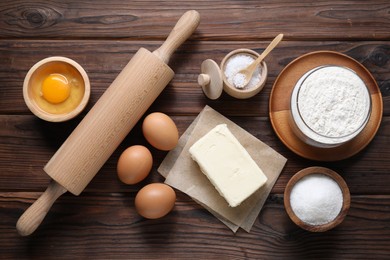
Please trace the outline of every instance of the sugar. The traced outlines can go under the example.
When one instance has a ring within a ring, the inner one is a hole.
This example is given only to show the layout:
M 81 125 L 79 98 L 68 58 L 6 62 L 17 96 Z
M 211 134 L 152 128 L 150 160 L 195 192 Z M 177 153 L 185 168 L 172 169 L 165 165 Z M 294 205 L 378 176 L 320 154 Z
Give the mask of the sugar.
M 338 184 L 331 177 L 321 174 L 312 174 L 314 175 L 306 176 L 297 182 L 292 189 L 290 196 L 290 204 L 296 216 L 304 222 L 311 225 L 320 225 L 328 223 L 335 219 L 341 210 L 343 202 L 342 192 Z
M 260 83 L 261 77 L 261 71 L 260 66 L 256 68 L 251 79 L 246 86 L 243 86 L 245 81 L 245 75 L 239 73 L 240 70 L 245 68 L 251 64 L 255 59 L 248 55 L 238 54 L 231 57 L 227 60 L 224 72 L 227 80 L 231 85 L 241 89 L 249 89 L 254 87 Z M 241 74 L 242 76 L 238 75 Z

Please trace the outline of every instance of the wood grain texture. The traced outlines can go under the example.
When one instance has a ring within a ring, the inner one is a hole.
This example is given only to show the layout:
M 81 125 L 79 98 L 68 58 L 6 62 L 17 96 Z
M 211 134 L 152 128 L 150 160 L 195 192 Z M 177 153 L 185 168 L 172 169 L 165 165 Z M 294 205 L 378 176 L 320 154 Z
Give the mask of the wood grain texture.
M 68 257 L 101 259 L 114 258 L 149 259 L 153 258 L 164 259 L 193 259 L 192 251 L 197 253 L 196 259 L 243 259 L 284 258 L 288 255 L 287 259 L 298 258 L 331 258 L 354 259 L 359 256 L 368 255 L 383 259 L 390 256 L 388 249 L 390 242 L 387 238 L 390 231 L 389 210 L 390 197 L 382 195 L 378 196 L 352 196 L 351 208 L 344 222 L 334 229 L 325 233 L 310 233 L 297 227 L 288 218 L 283 206 L 283 196 L 273 195 L 269 197 L 251 232 L 247 233 L 241 230 L 235 235 L 219 223 L 217 219 L 183 194 L 179 194 L 174 210 L 162 220 L 146 220 L 137 215 L 134 209 L 134 193 L 83 193 L 79 198 L 68 194 L 63 195 L 53 207 L 39 231 L 30 237 L 21 239 L 8 223 L 14 222 L 18 216 L 39 194 L 35 193 L 2 193 L 0 195 L 0 203 L 5 210 L 0 224 L 4 226 L 0 240 L 2 246 L 0 250 L 2 257 L 7 259 Z M 361 239 L 367 236 L 371 239 Z M 11 250 L 17 247 L 21 250 Z
M 263 1 L 162 1 L 44 0 L 40 1 L 18 0 L 0 1 L 0 230 L 0 259 L 86 259 L 262 259 L 390 259 L 390 174 L 390 4 L 388 0 L 358 1 L 267 0 Z M 145 114 L 157 111 L 172 115 L 181 135 L 205 105 L 209 105 L 285 156 L 288 160 L 251 232 L 247 233 L 241 230 L 235 235 L 223 224 L 183 193 L 177 192 L 178 197 L 174 210 L 165 218 L 157 220 L 146 220 L 137 215 L 134 209 L 134 198 L 137 191 L 147 183 L 164 181 L 156 170 L 167 153 L 152 148 L 143 137 L 139 121 L 81 195 L 77 196 L 67 193 L 60 197 L 39 229 L 31 237 L 21 238 L 15 229 L 16 222 L 24 210 L 40 196 L 50 182 L 50 177 L 41 170 L 140 47 L 153 51 L 161 45 L 177 20 L 184 12 L 192 9 L 198 10 L 202 21 L 192 37 L 174 53 L 168 65 L 176 72 L 174 78 Z M 326 164 L 304 159 L 290 151 L 275 135 L 268 116 L 268 101 L 274 81 L 285 66 L 298 57 L 309 52 L 322 50 L 341 52 L 359 61 L 371 72 L 377 82 L 383 97 L 383 120 L 373 141 L 362 151 L 352 158 Z M 72 58 L 83 66 L 91 80 L 91 98 L 86 110 L 72 121 L 56 124 L 43 121 L 33 116 L 23 101 L 22 88 L 24 77 L 31 66 L 41 59 L 56 55 Z M 351 192 L 351 207 L 344 222 L 334 230 L 319 234 L 309 233 L 297 227 L 289 218 L 283 206 L 283 193 L 287 183 L 296 172 L 310 166 L 323 166 L 338 172 L 345 180 Z M 207 100 L 197 82 L 201 63 L 207 59 L 213 59 L 219 64 L 227 53 L 239 48 L 248 48 L 261 52 L 278 33 L 284 33 L 284 39 L 266 58 L 269 73 L 267 82 L 261 93 L 247 100 L 236 100 L 225 93 L 217 100 Z M 143 144 L 150 148 L 154 158 L 152 172 L 147 179 L 136 185 L 123 185 L 116 176 L 116 163 L 121 152 L 131 144 Z
M 79 1 L 75 0 L 66 2 L 45 0 L 38 2 L 26 1 L 2 1 L 0 5 L 0 33 L 1 37 L 42 38 L 122 38 L 137 39 L 144 37 L 158 39 L 164 39 L 177 18 L 186 10 L 195 9 L 199 11 L 202 20 L 198 33 L 194 35 L 194 39 L 217 39 L 223 41 L 234 39 L 239 40 L 257 40 L 263 38 L 271 39 L 279 33 L 283 32 L 287 37 L 297 39 L 337 39 L 341 38 L 356 39 L 388 39 L 390 35 L 390 26 L 389 17 L 390 4 L 386 0 L 366 2 L 362 1 L 317 1 L 315 5 L 311 0 L 296 1 L 245 1 L 245 5 L 237 1 L 183 1 L 179 4 L 175 1 L 125 1 L 116 0 L 107 2 L 103 0 L 93 1 Z
M 90 103 L 87 110 L 94 104 L 136 52 L 142 46 L 151 51 L 157 49 L 162 42 L 148 41 L 144 42 L 112 41 L 36 41 L 2 40 L 0 44 L 0 84 L 2 88 L 0 102 L 0 113 L 11 113 L 24 114 L 29 113 L 28 109 L 23 100 L 21 91 L 24 78 L 30 67 L 40 60 L 54 54 L 71 58 L 78 62 L 87 71 L 91 84 L 91 92 Z M 241 115 L 268 116 L 268 100 L 273 83 L 278 75 L 287 64 L 298 57 L 309 52 L 323 50 L 337 51 L 348 55 L 363 64 L 375 78 L 382 93 L 384 105 L 384 115 L 390 115 L 390 80 L 387 75 L 390 68 L 390 47 L 386 41 L 360 42 L 330 42 L 307 42 L 287 41 L 280 44 L 265 60 L 268 65 L 268 77 L 265 87 L 259 95 L 247 100 L 238 100 L 223 93 L 222 99 L 210 102 L 217 110 L 229 115 Z M 205 99 L 201 89 L 197 83 L 197 77 L 200 72 L 200 66 L 203 60 L 210 58 L 214 60 L 219 64 L 225 55 L 235 49 L 244 47 L 260 52 L 267 46 L 268 41 L 252 42 L 219 42 L 200 41 L 196 42 L 187 42 L 174 53 L 169 65 L 175 72 L 174 78 L 158 99 L 155 104 L 160 110 L 170 114 L 198 114 L 209 100 Z
M 60 123 L 60 125 L 44 122 L 31 116 L 0 116 L 0 125 L 6 126 L 1 129 L 0 159 L 2 163 L 0 167 L 0 190 L 43 191 L 47 186 L 49 178 L 42 169 L 59 147 L 75 126 L 77 122 Z M 271 193 L 283 193 L 286 184 L 293 174 L 303 168 L 317 165 L 331 168 L 340 174 L 347 182 L 353 194 L 390 194 L 390 188 L 388 183 L 384 182 L 387 178 L 390 167 L 390 146 L 386 145 L 390 137 L 390 119 L 385 117 L 376 136 L 370 144 L 361 152 L 349 159 L 336 162 L 317 162 L 300 158 L 289 150 L 276 138 L 268 118 L 258 117 L 228 117 L 233 121 L 277 151 L 288 159 L 287 165 L 275 185 Z M 85 192 L 115 192 L 139 189 L 144 184 L 153 181 L 163 181 L 156 170 L 166 155 L 166 152 L 156 150 L 148 144 L 142 134 L 140 121 L 130 133 L 87 187 Z M 154 159 L 152 173 L 141 185 L 129 186 L 121 184 L 116 175 L 116 164 L 120 154 L 125 148 L 135 144 L 144 145 L 151 149 Z M 194 119 L 194 116 L 173 116 L 173 120 L 177 125 L 181 135 Z M 27 178 L 29 181 L 19 182 L 18 180 Z M 149 110 L 147 114 L 155 110 Z

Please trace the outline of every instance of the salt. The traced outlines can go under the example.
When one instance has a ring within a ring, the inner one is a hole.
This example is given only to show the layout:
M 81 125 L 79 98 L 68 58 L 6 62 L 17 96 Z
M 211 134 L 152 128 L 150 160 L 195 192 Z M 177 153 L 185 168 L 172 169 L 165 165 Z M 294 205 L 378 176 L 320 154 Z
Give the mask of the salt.
M 343 201 L 343 197 L 342 192 L 337 182 L 328 176 L 321 174 L 313 174 L 303 178 L 296 183 L 292 189 L 290 196 L 290 201 L 291 207 L 296 216 L 304 222 L 311 225 L 320 225 L 328 223 L 335 219 L 342 209 Z
M 224 73 L 228 82 L 233 86 L 240 89 L 249 89 L 254 87 L 258 85 L 261 79 L 261 71 L 260 66 L 256 68 L 251 79 L 246 86 L 244 86 L 245 82 L 245 75 L 238 72 L 251 64 L 255 59 L 248 55 L 238 54 L 231 57 L 227 60 L 225 68 Z
M 233 82 L 235 87 L 240 89 L 245 87 L 246 80 L 246 76 L 245 75 L 241 73 L 237 73 L 233 78 Z

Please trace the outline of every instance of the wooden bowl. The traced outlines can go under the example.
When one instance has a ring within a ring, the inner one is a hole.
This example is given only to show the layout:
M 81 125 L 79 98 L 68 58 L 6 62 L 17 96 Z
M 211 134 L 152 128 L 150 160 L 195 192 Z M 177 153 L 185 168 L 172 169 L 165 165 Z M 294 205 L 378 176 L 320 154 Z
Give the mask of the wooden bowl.
M 261 67 L 261 77 L 260 81 L 256 86 L 249 88 L 240 89 L 236 87 L 229 83 L 226 77 L 225 72 L 227 61 L 232 57 L 239 54 L 247 55 L 253 57 L 255 60 L 259 55 L 258 53 L 252 50 L 248 49 L 237 49 L 227 54 L 222 61 L 220 66 L 222 71 L 222 76 L 224 84 L 223 88 L 226 93 L 233 97 L 240 99 L 246 99 L 254 96 L 260 92 L 263 88 L 266 82 L 268 73 L 267 66 L 265 62 L 266 61 L 262 61 L 259 66 Z
M 302 170 L 295 174 L 289 181 L 285 189 L 284 196 L 284 205 L 287 212 L 290 218 L 295 224 L 304 229 L 311 232 L 323 232 L 331 229 L 335 227 L 341 223 L 344 219 L 349 209 L 350 205 L 350 194 L 349 189 L 342 177 L 332 170 L 327 168 L 321 167 L 310 167 Z M 300 219 L 294 212 L 291 206 L 290 200 L 291 196 L 291 192 L 295 184 L 303 178 L 313 174 L 322 174 L 327 176 L 333 179 L 339 186 L 341 190 L 343 199 L 342 207 L 338 215 L 331 221 L 325 224 L 317 225 L 312 225 L 305 222 Z
M 75 117 L 84 109 L 88 102 L 90 95 L 90 82 L 87 74 L 83 68 L 75 61 L 65 57 L 48 57 L 36 63 L 28 72 L 24 80 L 23 89 L 23 94 L 25 102 L 31 112 L 41 119 L 52 122 L 60 122 L 69 120 Z M 53 73 L 66 74 L 73 75 L 78 85 L 77 86 L 81 93 L 78 98 L 79 102 L 74 102 L 67 112 L 53 112 L 54 108 L 49 107 L 54 106 L 45 101 L 38 100 L 37 90 L 42 84 L 44 78 Z M 41 105 L 45 103 L 45 106 Z

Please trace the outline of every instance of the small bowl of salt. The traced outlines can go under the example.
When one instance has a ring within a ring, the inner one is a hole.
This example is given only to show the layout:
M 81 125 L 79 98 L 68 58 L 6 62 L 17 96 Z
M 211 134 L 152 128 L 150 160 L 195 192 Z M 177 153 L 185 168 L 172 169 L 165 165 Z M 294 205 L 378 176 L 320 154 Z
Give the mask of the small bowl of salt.
M 348 186 L 340 175 L 330 169 L 322 167 L 310 167 L 302 170 L 297 173 L 289 180 L 284 193 L 284 202 L 285 208 L 290 218 L 295 224 L 304 229 L 311 232 L 323 232 L 332 229 L 341 223 L 347 214 L 350 206 L 350 194 Z
M 227 54 L 224 58 L 221 63 L 222 76 L 224 85 L 223 88 L 226 93 L 233 97 L 240 99 L 246 99 L 252 97 L 260 92 L 264 86 L 266 82 L 268 72 L 266 63 L 263 60 L 260 64 L 256 69 L 247 85 L 243 86 L 241 81 L 245 81 L 245 78 L 236 77 L 240 70 L 245 68 L 255 61 L 259 57 L 258 53 L 252 50 L 248 49 L 237 49 Z

